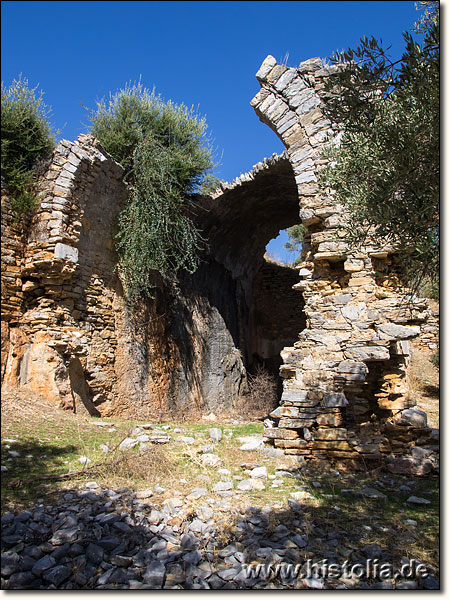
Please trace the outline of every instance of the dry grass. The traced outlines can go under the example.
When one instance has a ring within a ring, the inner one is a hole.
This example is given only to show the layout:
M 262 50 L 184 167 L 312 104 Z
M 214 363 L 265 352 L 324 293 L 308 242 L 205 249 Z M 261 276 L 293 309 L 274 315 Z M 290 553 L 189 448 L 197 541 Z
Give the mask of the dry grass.
M 420 350 L 413 348 L 408 374 L 410 394 L 412 398 L 416 400 L 418 409 L 425 411 L 428 415 L 428 425 L 433 428 L 439 428 L 439 370 L 432 362 L 433 353 Z

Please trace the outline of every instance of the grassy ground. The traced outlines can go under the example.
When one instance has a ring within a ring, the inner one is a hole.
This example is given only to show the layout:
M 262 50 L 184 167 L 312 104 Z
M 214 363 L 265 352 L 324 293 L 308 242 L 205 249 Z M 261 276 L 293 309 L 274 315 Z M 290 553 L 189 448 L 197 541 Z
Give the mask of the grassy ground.
M 229 469 L 226 478 L 248 478 L 246 471 L 254 463 L 266 466 L 269 474 L 265 490 L 235 494 L 229 501 L 236 506 L 271 506 L 282 513 L 292 492 L 302 490 L 308 491 L 306 518 L 328 531 L 344 531 L 364 544 L 377 543 L 399 557 L 416 558 L 435 567 L 438 563 L 439 507 L 439 479 L 435 476 L 413 480 L 376 471 L 349 473 L 330 471 L 300 471 L 297 478 L 275 475 L 276 471 L 293 468 L 296 460 L 292 457 L 271 458 L 258 452 L 241 451 L 239 437 L 262 433 L 262 421 L 220 420 L 223 440 L 214 446 L 214 453 L 220 456 L 223 463 L 214 469 L 201 464 L 198 449 L 210 442 L 208 430 L 220 424 L 207 422 L 159 423 L 157 427 L 168 426 L 167 433 L 172 438 L 169 444 L 153 445 L 143 454 L 137 447 L 124 454 L 114 449 L 141 422 L 110 418 L 100 420 L 114 427 L 115 431 L 96 425 L 98 421 L 86 415 L 74 414 L 56 408 L 41 398 L 22 392 L 2 395 L 2 426 L 1 463 L 9 469 L 2 474 L 2 511 L 28 508 L 40 498 L 52 504 L 64 489 L 81 488 L 88 481 L 96 481 L 102 488 L 143 490 L 152 489 L 157 483 L 168 491 L 149 500 L 154 506 L 175 495 L 186 497 L 195 487 L 206 487 L 213 497 L 212 487 L 222 478 L 218 468 Z M 439 426 L 437 400 L 438 372 L 422 355 L 413 357 L 414 390 L 419 396 L 419 406 L 431 414 L 430 426 Z M 377 488 L 388 497 L 385 501 L 367 499 L 357 494 L 343 495 L 341 489 L 361 490 L 364 485 Z M 79 460 L 84 455 L 93 461 L 87 466 L 99 465 L 94 471 L 87 468 L 75 477 L 68 479 L 42 479 L 84 469 Z M 431 504 L 424 506 L 411 505 L 405 501 L 412 494 L 429 499 Z M 181 435 L 195 438 L 194 444 L 175 442 Z M 411 491 L 402 492 L 398 489 L 405 484 L 410 485 Z M 106 455 L 101 448 L 105 443 L 112 450 Z M 409 518 L 417 522 L 416 526 L 406 523 Z M 223 533 L 232 540 L 232 530 Z M 11 457 L 10 451 L 19 453 L 20 457 Z M 290 511 L 285 511 L 285 518 L 289 520 Z

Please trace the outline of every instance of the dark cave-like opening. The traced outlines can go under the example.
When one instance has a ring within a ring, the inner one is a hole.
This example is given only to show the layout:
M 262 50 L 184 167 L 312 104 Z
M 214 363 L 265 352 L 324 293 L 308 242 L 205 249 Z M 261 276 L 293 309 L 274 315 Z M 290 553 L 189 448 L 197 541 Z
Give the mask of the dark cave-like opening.
M 299 206 L 298 191 L 291 164 L 285 156 L 270 160 L 266 168 L 253 173 L 248 180 L 224 190 L 220 196 L 199 198 L 196 204 L 196 221 L 207 243 L 207 249 L 203 255 L 201 267 L 191 279 L 193 289 L 201 290 L 203 296 L 207 295 L 209 303 L 218 310 L 233 338 L 235 346 L 241 353 L 244 365 L 248 373 L 253 374 L 262 366 L 277 380 L 281 396 L 281 379 L 279 375 L 279 368 L 282 362 L 280 352 L 285 346 L 292 346 L 305 326 L 304 303 L 300 293 L 291 288 L 299 281 L 297 269 L 276 262 L 265 257 L 266 246 L 279 232 L 299 222 Z

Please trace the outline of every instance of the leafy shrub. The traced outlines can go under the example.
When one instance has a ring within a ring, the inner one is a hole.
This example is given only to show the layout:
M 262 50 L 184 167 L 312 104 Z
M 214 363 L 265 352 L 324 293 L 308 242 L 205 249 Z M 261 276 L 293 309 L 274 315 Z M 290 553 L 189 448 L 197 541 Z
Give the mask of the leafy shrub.
M 35 190 L 33 169 L 40 160 L 49 157 L 55 145 L 52 129 L 48 121 L 49 110 L 43 102 L 43 92 L 36 93 L 37 88 L 29 89 L 28 80 L 20 78 L 14 81 L 9 88 L 1 84 L 1 167 L 6 186 L 11 195 L 11 206 L 18 217 L 23 217 L 31 211 L 35 202 Z
M 181 268 L 193 273 L 197 265 L 197 252 L 201 243 L 201 237 L 189 214 L 191 195 L 199 189 L 207 173 L 213 166 L 210 149 L 207 145 L 205 120 L 183 105 L 178 106 L 171 102 L 164 103 L 159 95 L 148 91 L 138 82 L 127 86 L 110 97 L 97 102 L 97 109 L 91 111 L 92 133 L 109 153 L 127 170 L 126 178 L 130 185 L 128 202 L 119 217 L 119 227 L 116 239 L 121 271 L 129 300 L 135 300 L 142 295 L 150 295 L 155 270 L 166 278 Z

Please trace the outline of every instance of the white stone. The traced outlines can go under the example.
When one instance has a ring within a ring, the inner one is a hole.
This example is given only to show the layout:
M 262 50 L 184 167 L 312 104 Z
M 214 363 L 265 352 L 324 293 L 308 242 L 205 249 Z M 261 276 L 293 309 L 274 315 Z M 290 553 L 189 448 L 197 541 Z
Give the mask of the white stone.
M 251 491 L 253 488 L 253 481 L 249 479 L 245 480 L 243 480 L 239 482 L 237 486 L 237 490 L 244 491 Z
M 222 437 L 222 429 L 218 428 L 213 428 L 209 429 L 209 437 L 212 439 L 214 443 L 217 443 L 221 441 Z
M 207 466 L 214 467 L 218 466 L 221 462 L 221 461 L 220 457 L 214 454 L 210 453 L 205 453 L 200 457 L 201 463 Z
M 251 470 L 250 475 L 251 478 L 258 479 L 266 479 L 268 475 L 266 466 L 260 466 L 262 467 L 257 467 Z
M 281 91 L 282 90 L 297 76 L 297 72 L 296 69 L 288 69 L 277 81 L 274 86 L 277 91 Z
M 301 173 L 295 177 L 295 182 L 298 184 L 312 182 L 316 182 L 317 180 L 314 172 L 312 171 L 308 171 Z
M 119 446 L 119 450 L 125 450 L 130 449 L 134 447 L 138 444 L 138 440 L 136 439 L 130 438 L 125 438 L 120 444 Z
M 296 492 L 292 492 L 291 495 L 292 498 L 297 501 L 302 501 L 314 499 L 313 495 L 306 491 L 298 491 Z
M 414 504 L 418 504 L 427 505 L 431 503 L 431 501 L 424 498 L 414 496 L 410 496 L 407 500 L 407 502 Z
M 359 362 L 368 361 L 381 361 L 388 360 L 390 356 L 388 348 L 381 346 L 361 346 L 359 347 L 351 347 L 346 349 L 344 353 L 346 358 L 355 360 Z
M 269 55 L 268 55 L 264 61 L 256 74 L 256 78 L 259 80 L 264 79 L 269 73 L 272 69 L 277 64 L 276 60 L 273 56 Z
M 420 428 L 425 428 L 427 425 L 427 414 L 423 411 L 416 409 L 407 409 L 399 413 L 396 417 L 396 423 L 400 424 L 409 425 Z
M 213 491 L 216 492 L 232 490 L 234 487 L 234 485 L 232 481 L 220 481 L 213 487 Z
M 251 451 L 256 450 L 262 446 L 263 444 L 263 440 L 261 439 L 253 439 L 246 442 L 241 446 L 240 445 L 240 450 L 247 451 Z
M 78 249 L 63 243 L 56 243 L 54 251 L 54 258 L 65 260 L 76 263 L 78 262 L 79 252 L 78 254 Z
M 134 494 L 137 499 L 142 499 L 149 498 L 153 496 L 153 492 L 150 490 L 144 490 L 142 491 L 138 491 Z
M 365 303 L 361 302 L 356 304 L 348 304 L 344 306 L 341 310 L 342 315 L 347 319 L 352 320 L 350 321 L 355 321 L 361 318 L 366 311 L 366 307 Z
M 261 479 L 253 479 L 252 482 L 253 490 L 261 491 L 265 490 L 265 486 L 263 480 Z
M 397 325 L 393 323 L 384 323 L 384 324 L 376 326 L 379 338 L 385 340 L 389 340 L 406 339 L 414 337 L 420 334 L 420 327 L 409 327 L 405 326 Z
M 218 419 L 217 418 L 215 414 L 211 412 L 209 415 L 206 415 L 202 416 L 202 419 L 206 421 L 214 422 Z

